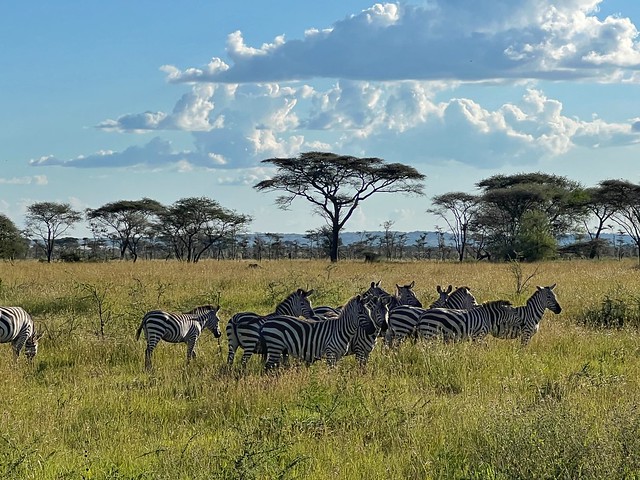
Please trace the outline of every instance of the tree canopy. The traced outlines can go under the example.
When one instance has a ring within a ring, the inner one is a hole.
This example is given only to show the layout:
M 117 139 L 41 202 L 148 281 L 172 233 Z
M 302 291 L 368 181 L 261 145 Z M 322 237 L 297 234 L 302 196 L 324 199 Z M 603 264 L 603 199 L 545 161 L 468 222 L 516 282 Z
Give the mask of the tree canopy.
M 297 197 L 303 198 L 312 204 L 316 213 L 323 217 L 332 231 L 330 260 L 334 262 L 338 260 L 338 249 L 339 233 L 361 203 L 376 193 L 398 193 L 422 195 L 425 176 L 410 166 L 398 163 L 387 163 L 382 159 L 374 157 L 357 157 L 326 152 L 307 152 L 291 158 L 272 158 L 261 161 L 277 167 L 277 172 L 272 178 L 264 180 L 253 186 L 259 191 L 279 191 L 284 193 L 276 198 L 276 205 L 286 210 Z
M 82 216 L 81 212 L 75 210 L 67 203 L 45 202 L 40 202 L 30 205 L 27 210 L 26 223 L 27 231 L 41 241 L 47 257 L 47 261 L 51 263 L 56 239 L 58 238 L 72 226 L 81 220 Z

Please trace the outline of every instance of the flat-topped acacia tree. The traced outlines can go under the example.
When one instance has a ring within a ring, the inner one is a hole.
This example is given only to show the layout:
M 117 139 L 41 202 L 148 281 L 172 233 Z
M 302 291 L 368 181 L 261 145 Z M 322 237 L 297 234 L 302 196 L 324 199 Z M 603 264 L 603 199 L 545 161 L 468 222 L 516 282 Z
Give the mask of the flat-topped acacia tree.
M 423 195 L 423 181 L 426 177 L 411 166 L 398 163 L 386 163 L 383 159 L 372 157 L 362 158 L 325 152 L 306 152 L 292 158 L 272 158 L 261 161 L 277 167 L 277 172 L 272 178 L 264 180 L 253 186 L 259 191 L 280 191 L 285 193 L 276 199 L 276 204 L 285 211 L 297 197 L 304 198 L 313 205 L 317 214 L 324 218 L 331 230 L 330 260 L 335 263 L 338 259 L 338 246 L 339 234 L 360 203 L 377 193 L 397 193 Z

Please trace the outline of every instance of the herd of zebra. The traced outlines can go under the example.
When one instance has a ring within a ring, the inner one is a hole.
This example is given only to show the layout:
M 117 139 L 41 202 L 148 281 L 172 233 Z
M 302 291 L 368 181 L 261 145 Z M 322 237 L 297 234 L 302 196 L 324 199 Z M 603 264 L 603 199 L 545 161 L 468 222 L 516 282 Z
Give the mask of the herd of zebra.
M 253 354 L 262 354 L 266 371 L 271 370 L 288 361 L 290 355 L 310 364 L 323 358 L 332 366 L 342 357 L 353 354 L 363 368 L 379 337 L 390 348 L 408 338 L 421 339 L 439 339 L 446 342 L 469 339 L 477 342 L 490 334 L 501 339 L 520 339 L 525 346 L 537 331 L 546 308 L 558 315 L 562 310 L 553 291 L 556 285 L 538 287 L 524 306 L 513 306 L 510 301 L 500 300 L 478 304 L 469 287 L 445 288 L 437 287 L 438 299 L 425 309 L 413 291 L 414 283 L 398 285 L 394 294 L 385 291 L 378 282 L 372 282 L 367 290 L 351 298 L 341 307 L 324 306 L 313 308 L 309 299 L 314 291 L 298 288 L 277 305 L 273 313 L 262 315 L 252 312 L 240 312 L 231 317 L 226 326 L 228 349 L 227 364 L 232 367 L 237 349 L 243 349 L 241 364 L 243 370 Z M 155 310 L 145 313 L 136 333 L 136 341 L 143 331 L 146 339 L 145 368 L 152 369 L 152 353 L 161 340 L 171 343 L 187 343 L 187 363 L 196 356 L 195 349 L 198 338 L 206 328 L 217 338 L 221 337 L 219 306 L 204 305 L 182 314 Z M 21 307 L 0 307 L 0 343 L 11 343 L 16 360 L 24 345 L 26 357 L 31 361 L 36 354 L 40 337 L 29 314 Z

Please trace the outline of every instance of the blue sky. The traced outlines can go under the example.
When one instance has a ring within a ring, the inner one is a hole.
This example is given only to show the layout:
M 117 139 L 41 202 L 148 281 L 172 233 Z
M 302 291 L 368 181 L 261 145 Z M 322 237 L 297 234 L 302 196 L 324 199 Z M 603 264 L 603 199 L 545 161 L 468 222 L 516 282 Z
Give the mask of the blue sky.
M 75 209 L 96 208 L 113 201 L 150 197 L 168 205 L 184 197 L 206 196 L 237 212 L 254 216 L 250 231 L 300 233 L 324 224 L 301 199 L 287 213 L 274 206 L 275 194 L 257 193 L 251 186 L 273 173 L 260 160 L 318 150 L 360 156 L 374 156 L 411 165 L 427 176 L 425 197 L 378 195 L 366 201 L 346 226 L 348 231 L 377 230 L 390 219 L 400 231 L 432 230 L 439 221 L 425 212 L 432 196 L 453 191 L 475 192 L 475 183 L 494 174 L 540 171 L 562 175 L 589 187 L 608 177 L 640 182 L 640 1 L 631 0 L 436 0 L 377 3 L 355 0 L 222 2 L 149 0 L 97 2 L 59 0 L 53 1 L 0 2 L 0 210 L 22 228 L 27 205 L 43 201 L 69 202 Z

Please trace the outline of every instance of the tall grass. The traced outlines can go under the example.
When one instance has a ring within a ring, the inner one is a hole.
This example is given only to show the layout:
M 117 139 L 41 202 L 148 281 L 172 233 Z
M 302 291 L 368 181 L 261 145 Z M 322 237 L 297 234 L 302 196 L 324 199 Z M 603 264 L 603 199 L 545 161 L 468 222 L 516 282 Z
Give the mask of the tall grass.
M 335 265 L 311 261 L 264 262 L 259 270 L 237 262 L 203 262 L 193 265 L 165 262 L 78 264 L 0 263 L 0 304 L 27 308 L 45 335 L 33 366 L 23 358 L 13 365 L 9 345 L 0 345 L 5 361 L 0 383 L 0 477 L 20 479 L 98 478 L 126 479 L 408 478 L 640 478 L 640 346 L 637 329 L 629 322 L 613 329 L 592 320 L 601 318 L 607 299 L 616 298 L 631 311 L 640 280 L 634 262 L 553 262 L 520 266 L 520 279 L 535 274 L 520 294 L 513 266 L 500 264 L 410 262 L 367 264 L 346 262 Z M 338 305 L 379 279 L 387 290 L 415 280 L 417 295 L 426 305 L 436 298 L 436 285 L 468 285 L 479 301 L 504 298 L 521 305 L 538 285 L 558 284 L 556 291 L 564 312 L 557 317 L 548 311 L 530 345 L 523 348 L 515 341 L 489 339 L 481 344 L 464 343 L 448 345 L 407 342 L 392 352 L 377 346 L 364 373 L 353 358 L 342 359 L 334 370 L 319 362 L 309 367 L 295 366 L 277 375 L 264 375 L 259 357 L 252 358 L 245 374 L 225 368 L 227 345 L 206 334 L 200 339 L 197 359 L 185 368 L 186 346 L 161 343 L 154 353 L 154 372 L 143 372 L 144 341 L 135 342 L 134 333 L 146 309 L 186 310 L 203 303 L 220 303 L 223 323 L 239 310 L 269 313 L 286 294 L 299 287 L 314 288 L 313 303 Z

